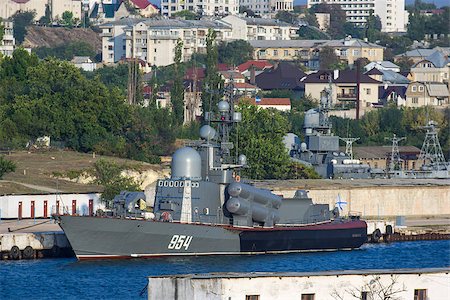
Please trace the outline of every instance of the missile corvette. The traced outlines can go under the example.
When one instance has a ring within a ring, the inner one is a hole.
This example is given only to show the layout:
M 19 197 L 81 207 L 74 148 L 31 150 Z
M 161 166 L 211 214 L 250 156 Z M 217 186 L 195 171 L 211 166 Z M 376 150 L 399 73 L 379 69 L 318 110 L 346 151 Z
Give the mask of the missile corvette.
M 367 237 L 367 224 L 357 217 L 340 217 L 338 208 L 330 209 L 328 204 L 314 204 L 305 190 L 297 190 L 293 198 L 284 198 L 267 190 L 257 188 L 241 179 L 240 174 L 242 168 L 247 167 L 246 156 L 232 157 L 233 144 L 229 138 L 231 127 L 241 121 L 242 115 L 234 110 L 233 97 L 219 102 L 217 113 L 207 113 L 204 118 L 209 122 L 200 129 L 201 140 L 188 143 L 185 147 L 178 149 L 172 157 L 170 178 L 157 180 L 152 214 L 146 211 L 141 205 L 145 197 L 143 193 L 131 193 L 123 192 L 114 199 L 114 208 L 112 213 L 86 216 L 66 215 L 58 216 L 59 224 L 64 231 L 78 259 L 132 258 L 140 257 L 257 254 L 346 249 L 357 249 L 365 242 Z

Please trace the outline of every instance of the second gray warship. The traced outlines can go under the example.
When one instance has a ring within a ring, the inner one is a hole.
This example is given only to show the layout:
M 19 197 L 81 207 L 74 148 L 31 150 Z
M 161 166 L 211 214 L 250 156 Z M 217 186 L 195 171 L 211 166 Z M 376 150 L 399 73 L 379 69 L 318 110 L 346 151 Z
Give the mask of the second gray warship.
M 241 121 L 241 114 L 234 111 L 234 104 L 232 98 L 219 102 L 217 114 L 208 113 L 205 117 L 210 123 L 201 127 L 200 134 L 202 139 L 177 150 L 173 155 L 171 166 L 171 178 L 157 180 L 156 192 L 153 213 L 146 212 L 141 205 L 145 197 L 142 193 L 132 194 L 125 193 L 116 198 L 114 216 L 83 216 L 65 215 L 59 216 L 59 224 L 64 231 L 78 259 L 124 258 L 166 256 L 280 253 L 319 250 L 350 249 L 359 248 L 367 239 L 367 223 L 357 217 L 340 218 L 337 209 L 331 209 L 327 204 L 313 204 L 306 191 L 298 190 L 293 198 L 285 199 L 267 190 L 257 188 L 240 180 L 239 170 L 246 165 L 246 156 L 240 155 L 237 159 L 231 155 L 232 144 L 229 140 L 229 133 L 232 126 Z

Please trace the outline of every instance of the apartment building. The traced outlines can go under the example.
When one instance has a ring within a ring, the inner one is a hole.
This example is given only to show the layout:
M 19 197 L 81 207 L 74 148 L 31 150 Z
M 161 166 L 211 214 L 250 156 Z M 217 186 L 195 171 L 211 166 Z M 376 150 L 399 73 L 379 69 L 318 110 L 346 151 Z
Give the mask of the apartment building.
M 319 62 L 319 53 L 321 49 L 326 46 L 332 47 L 339 58 L 351 67 L 357 59 L 362 57 L 366 58 L 370 61 L 383 61 L 384 48 L 376 44 L 365 42 L 361 40 L 352 38 L 338 40 L 281 40 L 283 41 L 267 40 L 263 41 L 259 40 L 249 41 L 254 49 L 254 58 L 258 60 L 286 60 L 291 61 L 296 60 L 302 63 L 307 67 L 313 70 L 318 70 L 320 65 Z
M 175 48 L 179 39 L 183 42 L 183 50 L 182 57 L 183 61 L 189 60 L 193 53 L 206 53 L 206 37 L 211 27 L 216 33 L 216 41 L 226 41 L 232 39 L 232 32 L 230 27 L 219 21 L 204 20 L 140 19 L 129 19 L 127 18 L 113 22 L 101 25 L 102 33 L 102 55 L 104 63 L 114 63 L 124 58 L 137 58 L 142 60 L 153 66 L 165 66 L 174 63 Z
M 161 14 L 164 16 L 171 16 L 175 13 L 181 11 L 186 10 L 197 13 L 204 16 L 217 16 L 233 14 L 237 14 L 239 11 L 239 0 L 161 0 Z
M 64 11 L 69 11 L 73 13 L 73 18 L 81 19 L 82 13 L 82 8 L 83 0 L 2 0 L 0 3 L 0 17 L 3 19 L 7 19 L 14 15 L 18 11 L 35 11 L 35 16 L 34 20 L 38 20 L 45 15 L 46 5 L 49 6 L 52 18 L 54 20 L 60 19 Z
M 340 5 L 342 9 L 346 12 L 347 21 L 355 24 L 362 27 L 366 22 L 371 10 L 375 16 L 376 15 L 380 17 L 383 32 L 405 32 L 408 21 L 408 14 L 405 8 L 405 0 L 329 0 L 307 0 L 307 7 L 309 8 L 314 5 L 322 3 L 334 5 Z
M 0 42 L 0 54 L 4 56 L 12 56 L 13 52 L 15 48 L 15 39 L 13 35 L 13 22 L 9 20 L 5 20 L 7 21 L 2 21 L 1 23 L 4 27 L 4 33 L 3 38 Z
M 406 91 L 406 98 L 405 107 L 420 107 L 428 105 L 438 107 L 449 107 L 449 90 L 447 85 L 443 83 L 436 83 L 422 82 L 414 81 L 409 84 Z
M 436 51 L 424 59 L 416 63 L 411 69 L 411 73 L 413 81 L 428 82 L 449 83 L 450 63 L 450 59 L 441 52 L 440 51 Z
M 250 9 L 257 14 L 264 17 L 273 17 L 277 12 L 282 11 L 292 11 L 294 6 L 294 0 L 240 0 L 240 6 L 246 7 Z
M 245 17 L 239 17 L 232 14 L 221 19 L 221 21 L 227 23 L 232 27 L 233 35 L 233 39 L 240 39 L 249 41 L 252 40 L 289 40 L 298 36 L 297 31 L 299 30 L 299 26 L 295 26 L 291 24 L 274 19 L 253 18 Z

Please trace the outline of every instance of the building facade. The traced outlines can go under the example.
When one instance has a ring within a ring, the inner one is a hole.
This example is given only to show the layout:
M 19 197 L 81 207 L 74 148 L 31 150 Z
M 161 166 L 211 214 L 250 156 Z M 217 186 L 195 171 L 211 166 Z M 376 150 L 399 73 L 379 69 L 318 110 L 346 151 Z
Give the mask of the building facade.
M 334 5 L 340 5 L 342 9 L 346 13 L 347 21 L 353 23 L 358 26 L 362 26 L 366 23 L 371 11 L 380 18 L 383 32 L 405 32 L 408 21 L 408 14 L 405 9 L 405 0 L 368 0 L 364 1 L 356 0 L 308 0 L 307 3 L 308 8 L 317 4 L 324 3 Z
M 406 98 L 405 107 L 413 107 L 432 106 L 444 108 L 449 106 L 449 93 L 448 86 L 443 83 L 438 83 L 422 82 L 414 81 L 409 84 L 406 91 Z
M 171 16 L 175 13 L 186 10 L 205 16 L 220 16 L 232 14 L 237 14 L 239 11 L 239 0 L 161 0 L 161 14 L 164 16 Z
M 365 42 L 359 39 L 347 38 L 339 40 L 309 40 L 265 41 L 248 41 L 254 49 L 254 58 L 258 60 L 296 60 L 302 63 L 307 67 L 313 70 L 318 70 L 320 66 L 319 61 L 319 53 L 322 48 L 327 46 L 333 48 L 339 59 L 351 67 L 358 58 L 366 58 L 370 61 L 383 61 L 384 48 L 376 44 Z
M 279 20 L 272 19 L 240 17 L 233 15 L 229 15 L 220 20 L 232 26 L 233 35 L 233 39 L 240 39 L 249 41 L 252 40 L 289 40 L 298 36 L 297 32 L 300 26 L 295 26 Z
M 183 50 L 182 57 L 183 61 L 188 61 L 191 57 L 193 53 L 206 53 L 206 37 L 210 28 L 214 29 L 216 33 L 216 41 L 228 41 L 232 39 L 232 31 L 230 26 L 218 21 L 197 20 L 141 19 L 123 19 L 118 21 L 101 25 L 102 33 L 102 55 L 104 63 L 114 63 L 125 58 L 134 58 L 142 60 L 152 66 L 165 66 L 174 63 L 175 50 L 178 40 L 183 41 Z
M 0 42 L 0 54 L 4 56 L 12 56 L 13 52 L 15 49 L 15 39 L 13 35 L 13 22 L 8 20 L 0 22 L 4 27 L 4 33 L 3 38 Z
M 294 0 L 240 0 L 240 6 L 248 8 L 254 12 L 258 15 L 266 17 L 270 17 L 274 16 L 277 12 L 282 11 L 293 11 L 294 4 Z
M 82 7 L 83 3 L 82 0 L 2 0 L 0 3 L 0 17 L 4 19 L 8 19 L 18 11 L 34 11 L 35 15 L 34 20 L 38 20 L 45 15 L 46 6 L 48 6 L 50 10 L 52 19 L 57 20 L 62 18 L 62 14 L 66 11 L 69 11 L 73 13 L 73 18 L 80 20 L 82 15 Z

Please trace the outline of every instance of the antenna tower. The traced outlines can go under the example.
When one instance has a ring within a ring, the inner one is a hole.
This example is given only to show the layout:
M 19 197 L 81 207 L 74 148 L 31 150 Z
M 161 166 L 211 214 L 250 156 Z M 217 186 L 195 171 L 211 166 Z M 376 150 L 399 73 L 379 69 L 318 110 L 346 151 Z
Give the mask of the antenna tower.
M 339 139 L 340 139 L 346 143 L 346 147 L 345 152 L 351 159 L 353 159 L 353 155 L 352 144 L 361 138 L 343 138 L 339 137 Z
M 392 147 L 390 161 L 389 166 L 389 170 L 394 170 L 400 168 L 401 168 L 402 162 L 403 161 L 400 156 L 398 143 L 403 140 L 406 140 L 406 137 L 398 138 L 395 133 L 392 138 L 384 138 L 391 141 L 392 141 Z
M 419 157 L 419 160 L 423 160 L 424 165 L 431 167 L 434 170 L 439 170 L 447 165 L 438 137 L 438 130 L 436 126 L 436 122 L 431 120 L 426 126 L 421 127 L 422 129 L 426 129 L 426 135 L 421 150 Z

